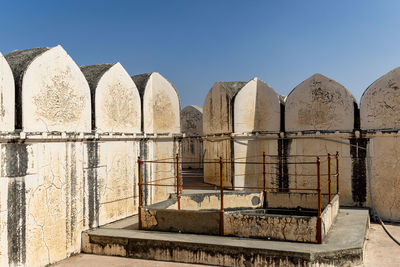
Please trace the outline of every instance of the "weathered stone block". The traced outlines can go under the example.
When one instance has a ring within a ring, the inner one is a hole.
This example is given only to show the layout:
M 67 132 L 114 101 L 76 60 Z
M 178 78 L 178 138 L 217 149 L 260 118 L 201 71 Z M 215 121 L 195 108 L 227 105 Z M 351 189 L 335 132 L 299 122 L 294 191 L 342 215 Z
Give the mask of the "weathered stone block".
M 315 74 L 294 88 L 286 99 L 285 112 L 285 130 L 290 132 L 297 131 L 317 130 L 336 131 L 352 131 L 354 127 L 354 108 L 356 101 L 349 91 L 344 87 L 335 81 L 320 74 Z
M 382 129 L 399 129 L 400 127 L 400 73 L 400 68 L 396 68 L 381 77 L 369 86 L 363 94 L 360 103 L 360 119 L 361 129 L 365 130 Z
M 100 132 L 113 132 L 136 133 L 141 132 L 141 102 L 139 94 L 135 84 L 129 75 L 119 62 L 115 64 L 104 64 L 80 67 L 89 83 L 92 97 L 92 103 L 93 128 Z
M 178 94 L 175 88 L 168 80 L 158 73 L 154 72 L 155 73 L 150 73 L 133 76 L 132 78 L 135 82 L 141 96 L 143 109 L 143 131 L 146 133 L 180 133 L 180 102 Z
M 246 82 L 216 82 L 210 90 L 207 95 L 204 103 L 203 110 L 203 131 L 205 135 L 227 133 L 233 132 L 233 99 L 237 93 L 242 87 L 246 85 Z
M 75 63 L 61 46 L 57 46 L 52 48 L 38 48 L 26 50 L 17 50 L 5 56 L 12 69 L 16 83 L 16 89 L 17 127 L 22 129 L 27 132 L 50 132 L 54 131 L 77 132 L 90 132 L 91 128 L 91 119 L 90 112 L 91 108 L 89 87 L 83 74 Z
M 258 131 L 269 132 L 280 132 L 280 102 L 279 95 L 270 87 L 264 82 L 257 78 L 254 78 L 247 83 L 244 87 L 240 89 L 234 99 L 234 132 L 238 133 Z

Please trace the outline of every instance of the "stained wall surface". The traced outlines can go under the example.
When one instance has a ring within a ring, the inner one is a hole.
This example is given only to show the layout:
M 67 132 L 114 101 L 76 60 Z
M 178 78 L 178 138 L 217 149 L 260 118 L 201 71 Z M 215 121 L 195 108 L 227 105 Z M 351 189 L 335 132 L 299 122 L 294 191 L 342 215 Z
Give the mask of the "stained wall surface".
M 367 169 L 368 205 L 375 207 L 378 213 L 383 219 L 400 221 L 400 198 L 397 192 L 400 190 L 400 173 L 396 170 L 400 167 L 399 160 L 400 145 L 399 141 L 400 119 L 399 115 L 400 107 L 400 94 L 399 90 L 400 74 L 400 68 L 396 68 L 378 79 L 368 87 L 362 96 L 361 100 L 360 109 L 361 127 L 365 132 L 366 139 L 369 140 L 366 153 L 367 163 Z M 371 194 L 373 198 L 373 203 L 371 200 Z
M 378 79 L 366 89 L 362 96 L 360 104 L 360 112 L 361 128 L 365 130 L 394 129 L 398 129 L 400 124 L 400 95 L 398 92 L 400 84 L 400 68 L 396 68 Z
M 93 128 L 100 132 L 141 133 L 141 102 L 139 93 L 135 84 L 129 75 L 120 63 L 114 64 L 104 64 L 80 67 L 88 81 L 91 88 L 93 105 L 94 123 Z
M 234 133 L 253 132 L 253 131 L 260 132 L 271 132 L 275 133 L 280 131 L 280 102 L 279 95 L 267 84 L 258 78 L 254 78 L 239 90 L 234 99 Z
M 181 112 L 181 121 L 182 133 L 187 136 L 182 141 L 182 155 L 184 163 L 182 167 L 185 168 L 191 168 L 196 169 L 203 168 L 203 166 L 200 162 L 202 161 L 203 157 L 203 142 L 201 138 L 200 138 L 203 134 L 203 109 L 200 107 L 191 105 L 184 108 Z
M 172 84 L 168 80 L 158 73 L 154 72 L 155 73 L 150 73 L 138 75 L 132 77 L 136 84 L 137 88 L 138 88 L 142 98 L 143 116 L 144 120 L 143 123 L 143 131 L 146 133 L 180 133 L 180 101 L 176 90 Z
M 339 151 L 340 169 L 340 192 L 342 205 L 364 205 L 365 201 L 365 194 L 360 198 L 364 199 L 358 201 L 353 183 L 353 179 L 357 180 L 359 177 L 354 177 L 352 170 L 356 167 L 353 163 L 351 145 L 355 125 L 354 120 L 356 103 L 354 98 L 347 89 L 335 81 L 320 74 L 315 74 L 294 88 L 287 98 L 285 108 L 285 127 L 288 139 L 282 141 L 282 145 L 285 151 L 285 155 L 289 157 L 287 161 L 293 163 L 316 161 L 317 156 L 321 157 L 322 184 L 327 184 L 328 164 L 326 154 L 334 155 Z M 317 188 L 316 165 L 289 164 L 287 168 L 287 173 L 281 177 L 281 185 L 288 185 L 292 188 Z M 336 173 L 336 161 L 332 157 L 331 174 Z M 336 188 L 336 182 L 333 178 L 332 188 Z M 327 185 L 323 189 L 323 193 L 327 192 Z
M 336 193 L 337 188 L 336 175 L 336 160 L 335 153 L 339 153 L 340 168 L 339 168 L 341 204 L 349 206 L 369 206 L 367 170 L 370 166 L 367 149 L 372 142 L 374 129 L 365 130 L 362 119 L 360 129 L 359 110 L 353 96 L 341 85 L 335 81 L 317 73 L 297 86 L 284 101 L 275 93 L 256 78 L 242 86 L 241 90 L 228 90 L 218 82 L 209 92 L 204 105 L 204 152 L 207 158 L 221 156 L 225 159 L 233 158 L 240 163 L 233 166 L 228 163 L 224 164 L 224 183 L 230 185 L 229 177 L 235 186 L 262 186 L 262 165 L 252 164 L 239 164 L 243 161 L 255 161 L 262 162 L 262 152 L 267 154 L 266 160 L 277 164 L 266 166 L 266 186 L 282 188 L 317 188 L 316 165 L 317 156 L 320 156 L 323 189 L 323 193 L 328 193 L 328 163 L 327 154 L 331 153 L 331 192 Z M 219 166 L 210 164 L 205 173 L 205 181 L 219 185 Z M 257 112 L 259 112 L 258 118 L 265 119 L 265 126 L 257 128 Z M 257 109 L 257 101 L 268 104 Z M 261 95 L 262 91 L 269 92 L 268 97 Z M 300 162 L 313 162 L 313 164 L 301 165 Z M 269 102 L 267 98 L 275 100 L 275 105 Z M 273 120 L 269 114 L 276 114 Z
M 243 164 L 243 162 L 250 161 L 262 161 L 263 152 L 269 155 L 275 155 L 278 150 L 278 143 L 277 138 L 279 135 L 281 124 L 281 107 L 280 96 L 267 84 L 258 78 L 254 78 L 241 88 L 234 99 L 234 131 L 236 135 L 234 142 L 234 158 L 237 163 L 234 167 L 235 174 L 233 180 L 235 186 L 240 186 L 263 187 L 263 165 Z M 266 165 L 266 186 L 272 187 L 274 183 L 277 172 L 276 167 L 272 165 Z M 259 138 L 253 135 L 239 135 L 243 133 L 251 133 L 262 132 L 268 136 L 267 138 Z
M 165 78 L 161 74 L 154 72 L 133 76 L 132 78 L 138 88 L 142 103 L 143 116 L 142 131 L 148 136 L 156 137 L 159 136 L 168 136 L 168 138 L 161 140 L 143 140 L 141 143 L 141 154 L 144 160 L 166 160 L 173 161 L 176 157 L 176 155 L 181 153 L 180 148 L 180 142 L 171 135 L 176 134 L 180 134 L 181 130 L 180 119 L 180 100 L 177 91 L 173 85 Z M 154 181 L 158 184 L 169 185 L 156 187 L 150 185 L 146 190 L 146 204 L 167 199 L 170 193 L 175 192 L 176 184 L 176 169 L 174 165 L 162 163 L 150 163 L 143 167 L 145 171 L 143 174 L 144 181 Z
M 50 48 L 39 48 L 16 51 L 0 58 L 0 91 L 3 108 L 12 107 L 3 114 L 16 114 L 16 118 L 1 125 L 9 130 L 0 129 L 0 169 L 2 185 L 0 192 L 0 234 L 2 250 L 0 264 L 18 266 L 44 266 L 61 260 L 79 251 L 82 231 L 130 216 L 138 212 L 138 156 L 152 157 L 156 155 L 164 157 L 180 153 L 179 99 L 173 86 L 158 74 L 152 80 L 151 97 L 147 97 L 147 113 L 158 116 L 159 122 L 164 119 L 162 98 L 166 98 L 166 115 L 171 116 L 173 111 L 176 116 L 162 125 L 151 124 L 153 133 L 143 135 L 143 124 L 142 99 L 135 83 L 119 63 L 82 67 L 83 73 L 61 46 Z M 142 192 L 146 203 L 165 200 L 171 190 L 162 189 Z M 152 166 L 144 179 L 155 179 L 160 176 L 175 174 L 175 170 Z M 14 83 L 16 99 L 14 103 Z
M 264 124 L 270 129 L 257 128 L 257 113 L 257 99 L 262 103 L 262 95 L 254 92 L 262 91 L 254 79 L 239 91 L 228 91 L 221 85 L 213 87 L 208 94 L 204 107 L 204 133 L 209 135 L 204 142 L 204 152 L 207 157 L 218 155 L 227 159 L 234 158 L 238 162 L 252 159 L 261 162 L 260 155 L 265 152 L 269 161 L 278 160 L 279 167 L 267 166 L 267 186 L 283 188 L 317 188 L 316 167 L 316 157 L 320 156 L 323 192 L 328 193 L 328 163 L 327 154 L 331 153 L 332 192 L 336 193 L 337 188 L 336 177 L 336 162 L 335 153 L 339 152 L 339 167 L 341 205 L 365 207 L 375 206 L 377 211 L 384 219 L 400 221 L 399 199 L 396 194 L 400 178 L 395 170 L 399 168 L 397 161 L 399 124 L 396 116 L 398 107 L 396 99 L 400 99 L 397 86 L 400 76 L 400 69 L 395 69 L 379 79 L 370 86 L 363 95 L 359 110 L 354 98 L 343 86 L 331 79 L 319 74 L 314 75 L 297 86 L 286 99 L 283 110 L 281 103 L 280 115 Z M 261 186 L 262 165 L 238 164 L 233 168 L 226 163 L 224 170 L 235 186 Z M 219 170 L 216 164 L 210 166 L 206 173 L 205 181 L 218 184 Z M 268 120 L 270 111 L 259 109 L 260 118 Z M 285 118 L 283 127 L 278 128 L 279 116 Z M 315 162 L 315 164 L 301 165 L 300 162 Z M 275 101 L 275 111 L 278 111 L 279 101 Z M 261 108 L 273 108 L 270 103 Z
M 91 132 L 91 118 L 90 114 L 91 106 L 89 86 L 84 76 L 76 64 L 61 46 L 57 46 L 52 48 L 39 48 L 27 50 L 17 50 L 5 56 L 12 69 L 17 85 L 17 108 L 21 117 L 17 117 L 17 125 L 22 128 L 25 132 L 40 132 L 44 131 L 51 132 L 55 131 L 74 132 Z
M 87 181 L 96 181 L 90 184 L 91 188 L 97 192 L 98 202 L 95 206 L 95 220 L 89 224 L 91 228 L 132 215 L 138 209 L 134 206 L 138 193 L 137 182 L 137 157 L 139 156 L 140 140 L 118 141 L 111 140 L 107 142 L 88 142 L 88 149 Z M 115 64 L 104 64 L 80 67 L 90 86 L 92 101 L 92 128 L 98 133 L 114 133 L 136 134 L 141 132 L 141 102 L 139 93 L 134 82 L 119 62 Z
M 335 81 L 320 74 L 315 74 L 297 86 L 288 96 L 286 100 L 285 113 L 285 130 L 289 132 L 294 131 L 320 130 L 331 131 L 352 131 L 354 127 L 354 107 L 355 99 L 348 90 Z
M 247 83 L 243 82 L 216 82 L 208 93 L 203 106 L 203 131 L 204 135 L 223 134 L 229 134 L 233 132 L 233 99 L 238 91 Z M 231 159 L 233 156 L 232 143 L 230 138 L 224 138 L 210 138 L 203 142 L 204 154 L 204 158 L 209 160 L 221 158 L 225 159 Z M 216 165 L 206 164 L 204 167 L 204 181 L 213 184 L 219 184 L 219 167 Z M 223 173 L 224 182 L 226 186 L 232 185 L 232 173 L 233 165 L 228 163 L 229 164 L 224 164 Z

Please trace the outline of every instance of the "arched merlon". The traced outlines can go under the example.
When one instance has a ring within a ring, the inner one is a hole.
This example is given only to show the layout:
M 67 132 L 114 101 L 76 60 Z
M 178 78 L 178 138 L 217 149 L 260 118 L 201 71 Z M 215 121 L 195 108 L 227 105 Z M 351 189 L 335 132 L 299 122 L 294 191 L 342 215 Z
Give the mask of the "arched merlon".
M 266 83 L 257 78 L 254 78 L 247 83 L 244 87 L 239 90 L 234 99 L 234 131 L 238 133 L 255 131 L 280 132 L 280 96 Z
M 0 52 L 0 132 L 10 132 L 14 130 L 15 118 L 15 88 L 13 75 L 10 67 L 6 60 Z
M 104 64 L 80 67 L 87 80 L 91 89 L 92 111 L 92 129 L 101 132 L 113 132 L 136 133 L 141 132 L 141 102 L 139 94 L 135 84 L 129 75 L 119 62 L 115 64 Z
M 315 74 L 306 80 L 293 89 L 286 99 L 285 112 L 285 130 L 289 132 L 314 130 L 319 131 L 353 131 L 354 127 L 354 113 L 355 99 L 349 91 L 340 84 L 333 80 L 320 74 Z
M 66 132 L 91 132 L 91 117 L 90 90 L 87 81 L 79 68 L 71 58 L 61 46 L 57 46 L 52 48 L 37 48 L 26 50 L 17 50 L 5 56 L 13 72 L 16 86 L 16 127 L 27 132 L 61 131 Z
M 229 133 L 233 131 L 233 98 L 242 87 L 246 85 L 246 82 L 242 82 L 216 82 L 210 90 L 207 95 L 204 103 L 203 110 L 203 131 L 205 135 L 212 134 L 225 133 Z
M 203 134 L 203 110 L 200 106 L 190 105 L 186 107 L 181 111 L 181 127 L 182 133 L 184 133 L 188 136 L 202 136 Z
M 156 72 L 133 76 L 132 78 L 135 83 L 141 97 L 142 103 L 142 117 L 143 123 L 142 130 L 146 133 L 180 133 L 180 102 L 178 93 L 174 86 L 165 78 L 160 74 Z
M 360 106 L 360 117 L 361 129 L 365 130 L 384 129 L 400 129 L 400 68 L 396 68 L 378 79 L 368 87 L 361 97 Z

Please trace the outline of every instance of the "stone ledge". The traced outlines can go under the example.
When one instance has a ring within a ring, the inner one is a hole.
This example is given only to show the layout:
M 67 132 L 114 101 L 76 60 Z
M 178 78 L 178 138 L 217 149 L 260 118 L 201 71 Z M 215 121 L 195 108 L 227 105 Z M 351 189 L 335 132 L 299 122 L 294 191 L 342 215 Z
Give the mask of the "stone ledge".
M 271 265 L 284 266 L 319 266 L 356 265 L 362 263 L 365 237 L 369 224 L 369 214 L 367 209 L 346 209 L 340 209 L 336 222 L 322 245 L 279 241 L 266 241 L 243 238 L 200 235 L 158 232 L 152 232 L 111 228 L 98 228 L 84 232 L 82 236 L 82 252 L 104 255 L 124 256 L 134 258 L 158 260 L 231 266 L 242 266 L 248 264 L 254 265 L 263 264 L 267 266 Z

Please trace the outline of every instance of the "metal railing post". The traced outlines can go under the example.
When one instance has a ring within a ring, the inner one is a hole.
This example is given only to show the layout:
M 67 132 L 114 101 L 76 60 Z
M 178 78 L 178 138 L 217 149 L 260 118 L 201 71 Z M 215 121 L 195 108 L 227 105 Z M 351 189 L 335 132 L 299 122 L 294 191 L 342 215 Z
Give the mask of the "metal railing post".
M 138 187 L 139 195 L 138 212 L 138 229 L 141 230 L 142 228 L 142 220 L 141 216 L 142 206 L 142 185 L 141 168 L 141 159 L 142 158 L 138 157 Z
M 329 202 L 330 204 L 332 199 L 331 192 L 331 155 L 332 154 L 328 153 L 328 190 L 329 198 Z
M 263 153 L 263 208 L 266 209 L 267 207 L 267 201 L 266 184 L 266 156 L 264 151 Z
M 180 183 L 179 166 L 179 155 L 177 152 L 176 157 L 176 188 L 176 192 L 177 200 L 178 210 L 180 210 L 180 197 L 181 199 L 180 192 Z
M 317 243 L 321 244 L 322 242 L 322 229 L 321 210 L 321 180 L 320 163 L 320 159 L 321 158 L 317 157 L 317 172 L 318 190 L 317 188 L 318 194 L 318 208 L 317 227 L 317 235 L 316 240 L 317 238 Z
M 224 204 L 223 199 L 224 201 L 223 188 L 223 163 L 222 158 L 221 156 L 219 160 L 220 172 L 220 235 L 223 236 L 224 234 Z
M 336 192 L 339 196 L 340 193 L 339 188 L 340 181 L 339 176 L 339 153 L 337 150 L 336 155 L 336 168 L 337 182 L 337 186 L 336 184 L 337 188 Z

